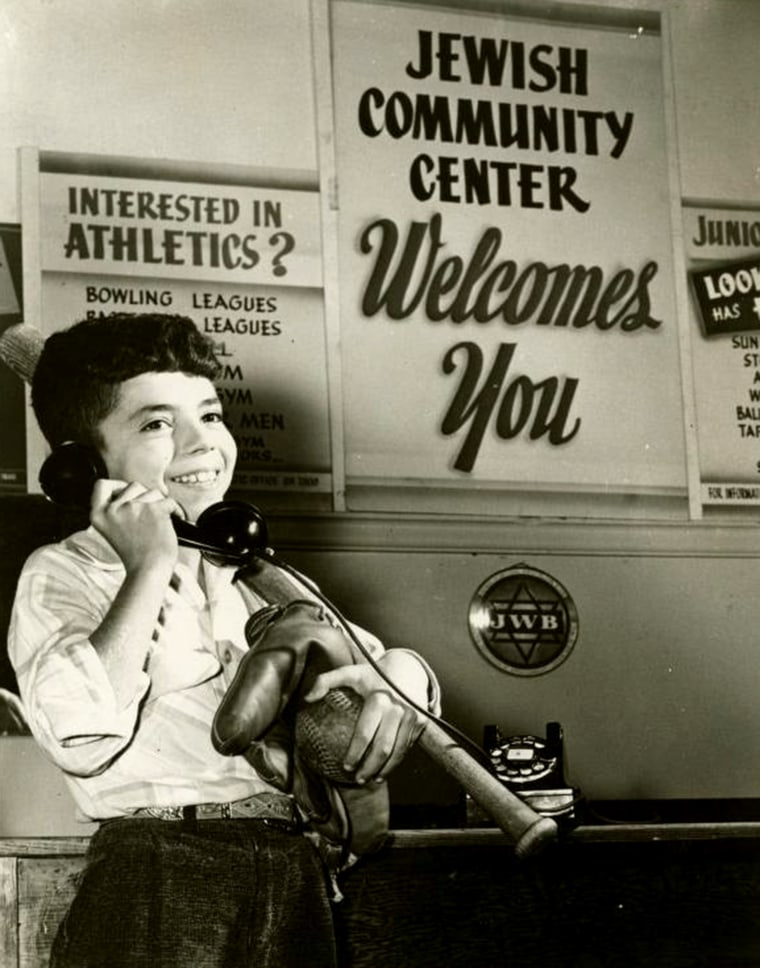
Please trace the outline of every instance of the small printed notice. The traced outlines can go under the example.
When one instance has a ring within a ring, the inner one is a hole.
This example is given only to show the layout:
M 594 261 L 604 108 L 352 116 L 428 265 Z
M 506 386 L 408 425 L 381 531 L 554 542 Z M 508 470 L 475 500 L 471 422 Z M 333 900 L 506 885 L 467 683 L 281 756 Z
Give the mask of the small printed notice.
M 760 485 L 751 485 L 739 483 L 732 484 L 702 484 L 702 504 L 707 505 L 760 505 Z

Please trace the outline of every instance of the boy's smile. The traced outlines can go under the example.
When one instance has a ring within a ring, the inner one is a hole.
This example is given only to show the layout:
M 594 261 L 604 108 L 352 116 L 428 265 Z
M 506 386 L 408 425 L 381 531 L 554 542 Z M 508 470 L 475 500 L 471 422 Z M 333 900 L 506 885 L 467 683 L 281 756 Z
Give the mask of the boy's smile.
M 223 421 L 222 407 L 212 383 L 206 377 L 190 376 L 181 372 L 147 372 L 122 382 L 116 405 L 98 427 L 100 450 L 111 478 L 128 482 L 136 481 L 149 488 L 156 488 L 175 499 L 192 522 L 207 506 L 222 500 L 230 485 L 237 454 L 235 442 Z

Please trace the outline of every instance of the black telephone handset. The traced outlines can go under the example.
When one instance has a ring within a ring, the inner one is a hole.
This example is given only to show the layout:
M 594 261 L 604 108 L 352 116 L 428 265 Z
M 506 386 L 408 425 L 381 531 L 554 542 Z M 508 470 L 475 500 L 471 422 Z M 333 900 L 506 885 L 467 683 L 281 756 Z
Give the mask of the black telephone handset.
M 223 501 L 206 508 L 194 525 L 172 514 L 172 522 L 180 545 L 197 549 L 212 563 L 239 565 L 246 564 L 255 556 L 265 552 L 268 542 L 268 530 L 263 514 L 254 505 L 241 501 Z M 98 452 L 92 447 L 76 442 L 68 442 L 53 449 L 41 467 L 39 480 L 43 493 L 53 502 L 64 507 L 89 509 L 91 494 L 96 481 L 109 476 L 106 467 Z

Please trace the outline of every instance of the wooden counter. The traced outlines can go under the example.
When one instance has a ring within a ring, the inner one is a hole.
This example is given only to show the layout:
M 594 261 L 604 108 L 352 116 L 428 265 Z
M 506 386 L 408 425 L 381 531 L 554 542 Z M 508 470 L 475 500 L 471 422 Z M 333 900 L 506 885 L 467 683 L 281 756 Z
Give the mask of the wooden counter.
M 760 965 L 760 822 L 717 823 L 619 824 L 577 827 L 537 857 L 517 861 L 504 834 L 492 828 L 393 831 L 386 848 L 343 875 L 344 900 L 334 908 L 342 965 L 351 968 L 459 968 L 607 968 L 666 968 L 696 966 L 720 968 Z M 0 839 L 0 965 L 5 968 L 41 968 L 46 965 L 51 941 L 73 894 L 88 842 L 86 837 Z

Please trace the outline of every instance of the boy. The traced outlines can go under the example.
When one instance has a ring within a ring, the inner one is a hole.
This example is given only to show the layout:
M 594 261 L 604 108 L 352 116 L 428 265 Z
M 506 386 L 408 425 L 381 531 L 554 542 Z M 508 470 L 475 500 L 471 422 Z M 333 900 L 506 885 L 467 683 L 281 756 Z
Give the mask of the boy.
M 173 966 L 334 965 L 335 949 L 323 872 L 312 845 L 298 831 L 291 799 L 260 777 L 244 756 L 219 756 L 210 739 L 213 716 L 247 648 L 243 629 L 250 611 L 232 580 L 236 569 L 208 564 L 195 550 L 179 547 L 170 516 L 176 513 L 193 523 L 207 506 L 222 500 L 232 478 L 237 453 L 212 382 L 218 369 L 211 344 L 186 317 L 124 314 L 83 322 L 47 338 L 34 374 L 31 399 L 40 427 L 53 448 L 71 439 L 96 448 L 109 473 L 93 487 L 89 528 L 32 554 L 19 581 L 8 644 L 32 732 L 48 755 L 62 768 L 83 817 L 102 822 L 88 850 L 88 863 L 75 900 L 55 939 L 53 966 Z M 336 685 L 350 685 L 365 698 L 347 758 L 361 784 L 381 780 L 397 765 L 422 728 L 419 714 L 392 694 L 368 663 L 333 670 L 319 677 L 307 698 L 316 700 Z M 436 685 L 425 663 L 407 650 L 387 650 L 367 637 L 385 672 L 416 702 L 437 704 Z

